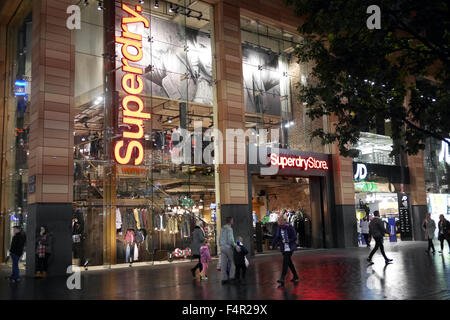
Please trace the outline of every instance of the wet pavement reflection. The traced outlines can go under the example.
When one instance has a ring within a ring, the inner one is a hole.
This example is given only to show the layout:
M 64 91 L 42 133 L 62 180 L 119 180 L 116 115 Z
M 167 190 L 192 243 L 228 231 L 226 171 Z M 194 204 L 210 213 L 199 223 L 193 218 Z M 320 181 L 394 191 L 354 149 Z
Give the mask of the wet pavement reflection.
M 387 256 L 395 260 L 393 264 L 385 265 L 381 255 L 376 254 L 373 260 L 376 264 L 368 266 L 366 260 L 369 248 L 308 250 L 294 253 L 293 260 L 300 278 L 298 283 L 289 282 L 292 276 L 289 272 L 285 287 L 279 287 L 276 282 L 281 272 L 282 257 L 279 253 L 267 254 L 251 258 L 245 285 L 230 284 L 222 285 L 220 281 L 220 273 L 216 269 L 217 260 L 211 263 L 208 274 L 209 280 L 200 282 L 199 277 L 193 279 L 189 269 L 196 263 L 183 263 L 81 272 L 81 290 L 68 290 L 66 284 L 66 277 L 37 280 L 25 277 L 19 284 L 10 283 L 4 278 L 7 274 L 5 270 L 0 271 L 2 278 L 0 285 L 0 299 L 135 299 L 240 300 L 325 300 L 442 299 L 450 299 L 450 254 L 447 248 L 444 254 L 425 254 L 426 242 L 407 242 L 386 245 Z

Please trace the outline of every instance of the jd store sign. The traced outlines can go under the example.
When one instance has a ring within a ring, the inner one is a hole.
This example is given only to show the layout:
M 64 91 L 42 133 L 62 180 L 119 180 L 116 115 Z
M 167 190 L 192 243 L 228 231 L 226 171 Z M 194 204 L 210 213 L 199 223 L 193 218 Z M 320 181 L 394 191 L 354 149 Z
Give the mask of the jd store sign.
M 354 175 L 354 180 L 356 181 L 360 180 L 364 180 L 367 176 L 367 167 L 366 165 L 362 163 L 358 163 L 356 167 L 356 171 Z
M 409 184 L 410 182 L 409 170 L 408 167 L 393 166 L 376 164 L 368 163 L 362 163 L 354 162 L 353 167 L 354 181 L 358 182 L 362 181 L 379 182 L 400 183 Z M 402 179 L 402 169 L 403 171 L 403 182 Z

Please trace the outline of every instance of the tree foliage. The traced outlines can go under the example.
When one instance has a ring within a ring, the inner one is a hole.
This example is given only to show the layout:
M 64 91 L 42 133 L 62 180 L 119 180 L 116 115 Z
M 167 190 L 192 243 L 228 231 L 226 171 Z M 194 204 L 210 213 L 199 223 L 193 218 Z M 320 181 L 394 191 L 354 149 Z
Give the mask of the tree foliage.
M 398 154 L 403 151 L 413 155 L 424 148 L 424 140 L 428 137 L 444 139 L 449 137 L 450 129 L 450 56 L 449 1 L 397 0 L 365 1 L 359 0 L 285 0 L 304 21 L 298 29 L 305 41 L 298 45 L 296 52 L 299 62 L 313 62 L 312 72 L 306 85 L 297 84 L 301 100 L 306 103 L 309 116 L 314 119 L 333 114 L 337 117 L 335 131 L 327 132 L 322 129 L 314 130 L 313 135 L 321 138 L 323 143 L 338 142 L 340 151 L 344 155 L 352 155 L 352 145 L 358 141 L 361 132 L 372 130 L 386 121 L 391 123 L 390 136 L 396 141 L 393 154 Z M 366 24 L 368 17 L 367 8 L 375 3 L 381 10 L 381 29 L 369 30 Z M 409 106 L 404 106 L 409 99 Z

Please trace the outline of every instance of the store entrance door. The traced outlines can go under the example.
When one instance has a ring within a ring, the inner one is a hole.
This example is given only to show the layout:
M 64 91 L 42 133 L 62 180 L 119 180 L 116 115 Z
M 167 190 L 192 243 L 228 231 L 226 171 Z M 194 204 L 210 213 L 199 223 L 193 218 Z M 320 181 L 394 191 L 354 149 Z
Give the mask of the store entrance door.
M 330 217 L 327 202 L 327 192 L 325 192 L 325 177 L 309 177 L 261 176 L 253 175 L 251 180 L 252 184 L 252 214 L 255 226 L 257 221 L 262 223 L 262 243 L 263 250 L 267 250 L 277 229 L 277 219 L 281 214 L 285 214 L 288 218 L 290 224 L 294 227 L 297 232 L 298 245 L 302 248 L 323 248 L 332 247 L 333 242 Z M 257 229 L 255 229 L 255 240 L 260 238 L 256 235 Z

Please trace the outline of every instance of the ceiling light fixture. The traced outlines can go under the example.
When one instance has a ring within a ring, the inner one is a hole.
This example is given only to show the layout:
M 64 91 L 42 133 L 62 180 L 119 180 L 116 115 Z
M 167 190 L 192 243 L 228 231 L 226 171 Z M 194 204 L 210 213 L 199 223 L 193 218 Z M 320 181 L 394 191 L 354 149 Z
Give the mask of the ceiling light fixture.
M 97 8 L 99 11 L 104 9 L 103 4 L 103 2 L 102 1 L 98 1 L 98 7 Z
M 159 4 L 158 0 L 155 0 L 154 8 L 159 8 Z
M 169 12 L 173 12 L 173 5 L 174 4 L 170 3 L 169 10 Z

